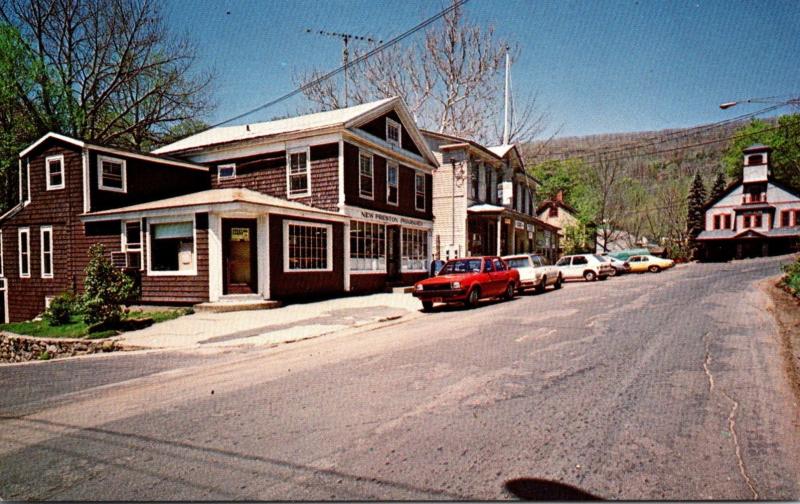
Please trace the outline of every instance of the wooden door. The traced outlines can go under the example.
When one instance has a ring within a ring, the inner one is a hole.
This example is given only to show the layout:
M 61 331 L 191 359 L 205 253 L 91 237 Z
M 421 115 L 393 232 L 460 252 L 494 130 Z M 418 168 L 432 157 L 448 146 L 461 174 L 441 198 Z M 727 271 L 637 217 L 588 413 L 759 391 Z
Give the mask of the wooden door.
M 387 226 L 386 231 L 386 245 L 387 267 L 387 275 L 389 280 L 397 280 L 400 278 L 401 268 L 401 262 L 402 258 L 400 242 L 400 226 Z
M 224 219 L 222 223 L 223 233 L 223 294 L 249 294 L 257 292 L 257 250 L 256 221 L 252 219 Z

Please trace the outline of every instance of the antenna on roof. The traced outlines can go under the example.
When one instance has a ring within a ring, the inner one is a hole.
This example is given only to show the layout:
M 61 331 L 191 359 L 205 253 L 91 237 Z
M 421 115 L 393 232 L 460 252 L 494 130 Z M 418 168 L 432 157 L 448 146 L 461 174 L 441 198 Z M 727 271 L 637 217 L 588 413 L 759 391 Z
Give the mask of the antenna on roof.
M 360 36 L 347 33 L 330 32 L 323 30 L 319 30 L 305 29 L 306 33 L 338 38 L 342 40 L 343 44 L 343 51 L 342 55 L 344 74 L 344 107 L 348 107 L 348 73 L 349 51 L 348 47 L 350 39 L 372 43 L 382 44 L 383 40 L 379 40 L 366 36 Z

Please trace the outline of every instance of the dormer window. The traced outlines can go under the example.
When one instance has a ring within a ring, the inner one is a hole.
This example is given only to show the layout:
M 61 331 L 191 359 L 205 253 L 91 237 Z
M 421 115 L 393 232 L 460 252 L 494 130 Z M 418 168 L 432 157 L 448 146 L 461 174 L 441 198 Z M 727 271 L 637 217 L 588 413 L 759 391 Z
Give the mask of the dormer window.
M 126 175 L 126 160 L 102 156 L 98 156 L 98 173 L 99 189 L 108 191 L 125 193 L 127 192 Z
M 47 157 L 45 161 L 46 167 L 46 190 L 51 190 L 62 189 L 65 187 L 64 178 L 64 158 L 62 154 L 57 156 Z
M 224 164 L 218 166 L 218 180 L 236 179 L 236 166 L 235 162 L 230 164 Z
M 401 125 L 397 122 L 391 119 L 387 118 L 386 121 L 386 138 L 387 142 L 401 148 L 401 140 L 402 134 L 401 129 Z

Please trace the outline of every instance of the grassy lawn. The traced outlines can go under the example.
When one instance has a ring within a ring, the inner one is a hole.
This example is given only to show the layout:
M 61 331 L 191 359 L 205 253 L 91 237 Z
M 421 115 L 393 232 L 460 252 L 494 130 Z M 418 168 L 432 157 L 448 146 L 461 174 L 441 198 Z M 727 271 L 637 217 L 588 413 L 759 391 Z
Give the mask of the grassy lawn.
M 4 324 L 0 324 L 0 330 L 26 335 L 42 337 L 59 338 L 82 338 L 95 339 L 113 336 L 121 331 L 111 330 L 89 333 L 87 324 L 83 322 L 81 315 L 72 316 L 68 324 L 56 326 L 51 326 L 43 320 Z M 173 310 L 146 312 L 138 311 L 132 311 L 125 315 L 127 319 L 151 318 L 156 323 L 167 321 L 191 313 L 191 309 L 177 309 Z

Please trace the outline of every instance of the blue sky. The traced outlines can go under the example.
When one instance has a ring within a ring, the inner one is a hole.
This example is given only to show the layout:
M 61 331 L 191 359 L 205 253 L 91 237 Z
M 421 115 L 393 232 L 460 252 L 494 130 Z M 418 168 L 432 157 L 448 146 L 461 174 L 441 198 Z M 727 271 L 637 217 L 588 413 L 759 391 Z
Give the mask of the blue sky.
M 673 128 L 718 121 L 765 107 L 747 104 L 722 112 L 717 105 L 739 97 L 800 96 L 800 2 L 763 1 L 547 0 L 472 0 L 464 7 L 471 21 L 494 26 L 497 34 L 521 46 L 521 55 L 513 69 L 514 94 L 538 91 L 540 102 L 550 110 L 553 128 L 560 126 L 560 136 Z M 305 34 L 306 28 L 367 34 L 386 40 L 410 28 L 448 5 L 446 1 L 320 0 L 314 1 L 168 0 L 163 7 L 174 30 L 184 30 L 197 46 L 201 66 L 215 69 L 218 76 L 214 93 L 218 107 L 209 119 L 212 123 L 231 117 L 294 89 L 292 73 L 315 66 L 331 69 L 341 64 L 341 44 L 337 40 Z M 298 110 L 298 100 L 249 116 L 246 121 L 264 120 Z

